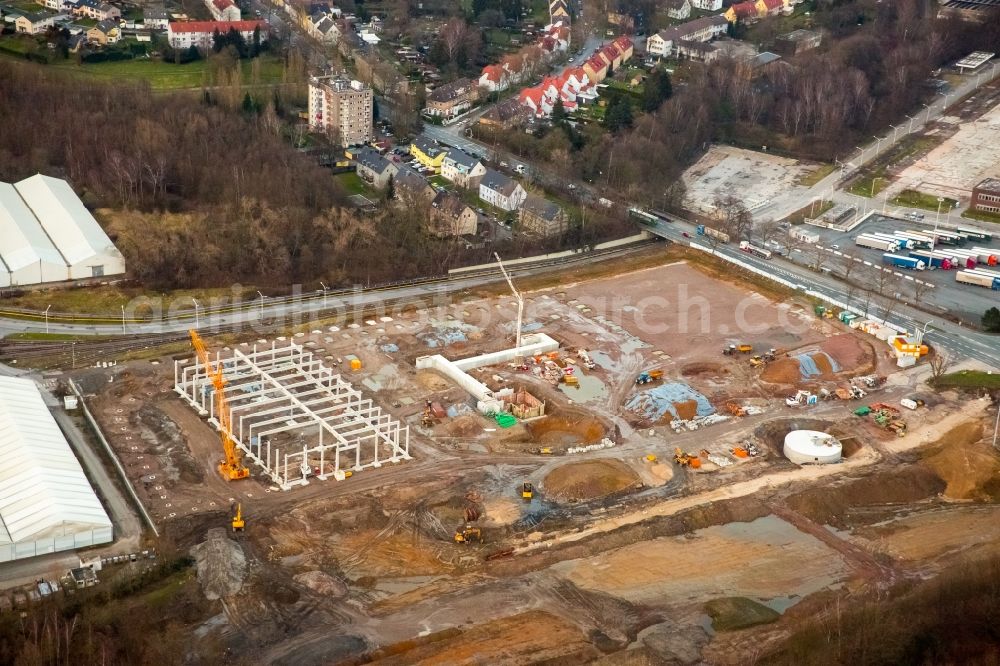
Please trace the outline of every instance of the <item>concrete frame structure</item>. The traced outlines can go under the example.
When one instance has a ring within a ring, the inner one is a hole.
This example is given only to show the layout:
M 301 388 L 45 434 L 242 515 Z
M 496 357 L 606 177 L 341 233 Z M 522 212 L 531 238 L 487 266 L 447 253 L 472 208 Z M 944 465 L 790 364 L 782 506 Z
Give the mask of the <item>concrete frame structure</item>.
M 269 346 L 254 345 L 250 354 L 235 349 L 227 358 L 217 352 L 215 363 L 222 363 L 227 383 L 225 389 L 232 431 L 228 433 L 246 458 L 263 468 L 266 475 L 284 490 L 309 483 L 309 477 L 344 479 L 344 469 L 359 471 L 409 459 L 409 430 L 367 398 L 310 352 L 292 341 L 281 345 L 273 341 Z M 175 391 L 219 430 L 220 426 L 215 410 L 214 388 L 199 360 L 192 365 L 175 361 Z M 282 447 L 270 439 L 286 433 L 297 440 Z

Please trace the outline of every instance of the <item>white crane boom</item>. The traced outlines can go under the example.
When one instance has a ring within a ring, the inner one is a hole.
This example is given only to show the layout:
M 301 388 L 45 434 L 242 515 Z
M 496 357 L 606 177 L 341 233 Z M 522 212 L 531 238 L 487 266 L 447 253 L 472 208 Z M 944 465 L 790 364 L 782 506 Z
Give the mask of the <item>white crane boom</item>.
M 493 253 L 503 274 L 518 304 L 518 308 L 516 325 L 515 348 L 515 354 L 516 358 L 520 358 L 523 310 L 523 298 L 514 286 L 511 277 L 507 272 L 498 254 L 499 253 Z

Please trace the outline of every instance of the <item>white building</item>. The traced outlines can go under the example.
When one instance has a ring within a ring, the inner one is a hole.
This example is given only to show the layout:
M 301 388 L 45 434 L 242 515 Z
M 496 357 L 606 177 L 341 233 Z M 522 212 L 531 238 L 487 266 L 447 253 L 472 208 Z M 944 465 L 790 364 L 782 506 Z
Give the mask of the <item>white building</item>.
M 480 159 L 472 156 L 460 150 L 454 148 L 449 150 L 442 162 L 441 176 L 450 181 L 464 188 L 478 187 L 482 177 L 486 174 L 487 170 Z
M 520 207 L 528 195 L 523 187 L 516 181 L 498 172 L 488 169 L 482 179 L 479 186 L 479 197 L 491 205 L 506 211 L 513 211 Z
M 119 275 L 126 273 L 124 258 L 98 223 L 65 181 L 38 174 L 13 185 L 0 183 L 0 286 L 25 285 Z
M 224 21 L 228 22 L 239 21 L 242 17 L 239 9 L 232 0 L 204 0 L 205 4 L 216 21 Z
M 0 467 L 0 562 L 4 562 L 111 542 L 114 536 L 112 523 L 89 483 L 79 463 L 33 382 L 22 378 L 0 377 L 0 456 L 5 462 Z
M 659 57 L 668 57 L 677 55 L 682 41 L 689 42 L 707 42 L 727 32 L 729 23 L 722 15 L 713 15 L 700 18 L 660 31 L 647 38 L 646 46 L 648 55 Z
M 268 24 L 261 20 L 241 20 L 239 21 L 204 21 L 170 22 L 167 29 L 168 42 L 173 49 L 184 49 L 193 46 L 198 48 L 207 49 L 213 46 L 213 35 L 216 30 L 221 34 L 226 34 L 230 30 L 237 30 L 248 44 L 252 43 L 255 30 L 259 29 L 261 43 L 267 41 L 268 35 Z
M 708 11 L 721 11 L 723 4 L 723 0 L 690 0 L 691 4 L 693 8 Z

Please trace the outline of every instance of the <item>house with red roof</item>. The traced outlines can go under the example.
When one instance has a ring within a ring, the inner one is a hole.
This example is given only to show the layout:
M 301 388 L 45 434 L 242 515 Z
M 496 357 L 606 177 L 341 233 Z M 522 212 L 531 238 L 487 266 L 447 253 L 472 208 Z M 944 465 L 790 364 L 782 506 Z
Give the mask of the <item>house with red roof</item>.
M 213 34 L 217 31 L 221 34 L 226 34 L 230 30 L 236 30 L 249 44 L 253 39 L 255 31 L 259 30 L 261 42 L 266 42 L 268 35 L 268 24 L 262 20 L 245 20 L 241 21 L 203 21 L 169 22 L 167 32 L 168 44 L 175 49 L 185 49 L 191 46 L 204 49 L 211 48 L 213 44 Z
M 727 11 L 722 15 L 731 23 L 736 23 L 737 21 L 750 22 L 756 21 L 760 16 L 758 9 L 757 4 L 749 0 L 731 5 Z

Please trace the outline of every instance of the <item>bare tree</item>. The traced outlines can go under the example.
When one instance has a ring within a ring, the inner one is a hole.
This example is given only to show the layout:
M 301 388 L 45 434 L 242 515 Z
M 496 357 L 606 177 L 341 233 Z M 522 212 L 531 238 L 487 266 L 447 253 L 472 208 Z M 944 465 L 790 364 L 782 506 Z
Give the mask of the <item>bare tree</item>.
M 929 360 L 929 364 L 932 377 L 935 381 L 945 374 L 949 368 L 950 364 L 950 359 L 946 351 L 941 348 L 935 348 Z

